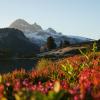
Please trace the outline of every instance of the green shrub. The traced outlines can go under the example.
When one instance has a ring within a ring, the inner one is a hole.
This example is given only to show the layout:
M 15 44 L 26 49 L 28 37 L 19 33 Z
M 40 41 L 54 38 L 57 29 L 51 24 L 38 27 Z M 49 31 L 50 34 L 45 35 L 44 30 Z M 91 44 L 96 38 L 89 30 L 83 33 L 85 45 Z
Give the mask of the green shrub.
M 46 67 L 49 67 L 50 64 L 52 64 L 52 61 L 48 59 L 43 58 L 39 60 L 36 67 L 38 70 L 42 69 Z

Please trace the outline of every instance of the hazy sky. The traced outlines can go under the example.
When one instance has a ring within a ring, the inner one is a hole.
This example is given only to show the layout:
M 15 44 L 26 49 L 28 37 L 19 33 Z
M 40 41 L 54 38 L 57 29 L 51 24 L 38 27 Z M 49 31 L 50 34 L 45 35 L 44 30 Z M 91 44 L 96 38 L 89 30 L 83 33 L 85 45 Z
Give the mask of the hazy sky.
M 100 33 L 100 0 L 0 0 L 0 27 L 7 27 L 12 22 L 16 19 L 20 18 L 24 19 L 30 23 L 32 23 L 36 22 L 39 24 L 45 29 L 49 27 L 51 27 L 55 29 L 57 31 L 61 32 L 65 34 L 76 35 L 83 35 L 84 37 L 84 34 L 88 36 L 89 38 L 89 36 L 93 37 L 98 38 L 100 35 L 95 35 L 95 33 Z

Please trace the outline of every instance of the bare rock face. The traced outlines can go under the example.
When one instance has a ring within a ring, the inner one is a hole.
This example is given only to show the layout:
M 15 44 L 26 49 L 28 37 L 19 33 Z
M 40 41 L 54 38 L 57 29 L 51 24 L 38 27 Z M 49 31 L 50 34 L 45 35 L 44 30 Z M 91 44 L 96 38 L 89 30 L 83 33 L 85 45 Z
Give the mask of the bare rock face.
M 20 30 L 24 32 L 35 32 L 42 31 L 42 30 L 41 26 L 37 25 L 36 23 L 32 24 L 32 25 L 25 21 L 26 20 L 20 19 L 18 19 L 12 23 L 9 27 L 11 28 L 15 28 Z

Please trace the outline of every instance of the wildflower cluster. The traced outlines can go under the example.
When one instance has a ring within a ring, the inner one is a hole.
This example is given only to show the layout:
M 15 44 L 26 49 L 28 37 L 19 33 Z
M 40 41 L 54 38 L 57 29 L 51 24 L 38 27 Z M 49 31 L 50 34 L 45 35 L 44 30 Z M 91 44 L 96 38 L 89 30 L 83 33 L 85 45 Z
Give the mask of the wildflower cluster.
M 28 71 L 28 72 L 23 69 L 19 70 L 16 70 L 10 73 L 0 75 L 0 100 L 68 100 L 66 99 L 73 100 L 100 100 L 100 53 L 98 52 L 97 54 L 93 55 L 92 54 L 87 57 L 89 57 L 88 61 L 87 58 L 85 56 L 79 55 L 63 59 L 57 62 L 50 62 L 50 64 L 46 67 L 42 67 L 39 69 L 33 69 L 32 71 Z

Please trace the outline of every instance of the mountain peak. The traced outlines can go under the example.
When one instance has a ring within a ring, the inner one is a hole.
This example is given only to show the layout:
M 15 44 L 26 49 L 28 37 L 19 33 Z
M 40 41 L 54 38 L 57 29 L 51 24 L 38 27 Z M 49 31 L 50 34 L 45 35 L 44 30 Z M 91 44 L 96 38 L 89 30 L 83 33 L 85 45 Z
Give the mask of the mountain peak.
M 33 25 L 38 25 L 35 21 Z
M 25 24 L 29 25 L 30 24 L 23 19 L 18 19 L 14 21 L 10 26 L 10 27 L 13 26 L 18 25 L 16 24 L 22 25 L 20 24 L 24 24 L 27 25 Z
M 50 28 L 49 29 L 48 27 L 47 32 L 56 34 L 57 33 L 54 29 Z
M 36 29 L 41 31 L 42 29 L 42 27 L 35 22 L 35 23 L 31 25 Z
M 45 31 L 47 32 L 55 35 L 62 35 L 62 33 L 60 32 L 56 32 L 53 28 L 49 28 Z
M 28 31 L 28 33 L 31 32 L 37 32 L 42 30 L 41 26 L 39 25 L 35 22 L 34 24 L 30 24 L 26 21 L 23 19 L 18 19 L 14 21 L 9 27 L 11 28 L 15 28 L 27 33 Z
M 14 20 L 16 21 L 23 22 L 27 22 L 23 19 L 19 19 L 21 18 Z

